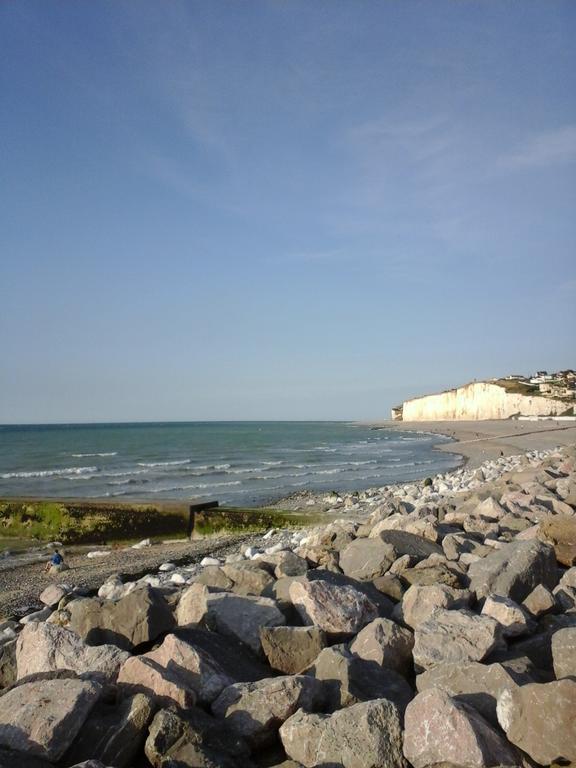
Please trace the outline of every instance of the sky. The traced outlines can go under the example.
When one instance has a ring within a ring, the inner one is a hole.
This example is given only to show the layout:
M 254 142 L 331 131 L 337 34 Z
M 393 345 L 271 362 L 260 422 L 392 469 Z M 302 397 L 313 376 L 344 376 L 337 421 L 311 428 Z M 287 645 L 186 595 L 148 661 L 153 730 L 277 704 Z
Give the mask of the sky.
M 241 0 L 2 0 L 0 10 L 0 423 L 230 419 L 382 419 L 402 399 L 489 377 L 576 366 L 576 4 L 571 0 Z

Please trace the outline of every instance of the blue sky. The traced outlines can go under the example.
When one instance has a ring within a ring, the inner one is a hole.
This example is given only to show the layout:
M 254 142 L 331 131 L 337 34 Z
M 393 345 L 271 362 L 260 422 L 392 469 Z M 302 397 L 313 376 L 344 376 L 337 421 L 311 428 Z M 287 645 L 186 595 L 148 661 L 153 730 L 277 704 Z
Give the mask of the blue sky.
M 3 193 L 0 218 L 0 422 L 278 418 L 385 418 L 391 405 L 404 398 L 486 377 L 541 368 L 576 367 L 576 48 L 576 4 L 570 0 L 493 1 L 243 0 L 137 0 L 7 0 L 0 5 L 0 162 Z

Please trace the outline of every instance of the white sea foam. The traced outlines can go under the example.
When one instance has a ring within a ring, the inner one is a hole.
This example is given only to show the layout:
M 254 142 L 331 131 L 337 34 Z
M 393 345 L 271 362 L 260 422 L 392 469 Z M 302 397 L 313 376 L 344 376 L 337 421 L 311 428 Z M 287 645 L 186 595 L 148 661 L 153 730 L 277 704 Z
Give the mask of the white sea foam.
M 80 475 L 86 473 L 91 473 L 98 472 L 98 467 L 66 467 L 68 468 L 45 470 L 13 472 L 3 473 L 0 477 L 3 479 L 18 479 L 33 478 L 54 477 L 72 475 Z
M 138 466 L 146 467 L 151 468 L 157 468 L 167 466 L 174 466 L 185 465 L 190 464 L 190 458 L 185 460 L 179 460 L 156 462 L 138 462 Z
M 70 454 L 74 457 L 105 457 L 116 456 L 118 452 L 101 452 L 99 453 L 76 453 Z

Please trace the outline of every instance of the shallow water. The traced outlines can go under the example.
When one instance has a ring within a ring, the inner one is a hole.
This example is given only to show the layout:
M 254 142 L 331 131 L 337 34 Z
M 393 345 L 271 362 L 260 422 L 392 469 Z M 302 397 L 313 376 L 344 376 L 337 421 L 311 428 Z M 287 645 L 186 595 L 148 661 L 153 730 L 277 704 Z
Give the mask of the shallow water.
M 343 422 L 191 422 L 179 423 L 12 426 L 0 426 L 0 496 L 82 497 L 108 497 L 149 499 L 160 498 L 216 498 L 222 503 L 246 506 L 267 503 L 303 489 L 347 491 L 412 480 L 452 469 L 460 464 L 459 456 L 433 450 L 433 445 L 450 440 L 438 435 L 371 428 Z

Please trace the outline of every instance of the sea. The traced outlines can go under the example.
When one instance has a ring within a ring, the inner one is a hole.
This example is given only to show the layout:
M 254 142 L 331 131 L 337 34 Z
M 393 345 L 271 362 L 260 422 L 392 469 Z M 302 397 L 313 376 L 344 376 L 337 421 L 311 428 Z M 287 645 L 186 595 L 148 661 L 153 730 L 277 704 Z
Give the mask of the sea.
M 153 500 L 198 498 L 218 500 L 222 504 L 237 506 L 258 506 L 273 502 L 299 491 L 352 491 L 413 480 L 453 469 L 462 463 L 457 455 L 434 450 L 434 445 L 451 442 L 450 438 L 423 432 L 404 432 L 399 429 L 376 428 L 345 422 L 268 422 L 218 422 L 22 425 L 0 425 L 0 497 L 105 498 Z

